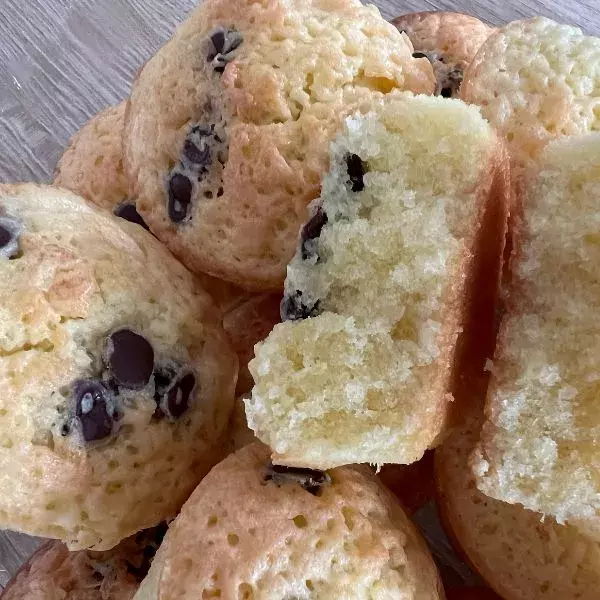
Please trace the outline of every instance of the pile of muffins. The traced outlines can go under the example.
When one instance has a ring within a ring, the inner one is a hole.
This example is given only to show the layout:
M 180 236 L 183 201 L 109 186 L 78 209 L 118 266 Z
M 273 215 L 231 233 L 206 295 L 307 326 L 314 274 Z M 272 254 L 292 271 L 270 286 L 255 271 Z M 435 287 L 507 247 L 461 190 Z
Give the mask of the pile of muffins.
M 600 409 L 600 337 L 595 317 L 600 296 L 600 40 L 541 17 L 493 28 L 468 15 L 413 12 L 386 23 L 376 8 L 353 0 L 206 0 L 193 11 L 170 40 L 139 72 L 128 99 L 92 118 L 72 139 L 57 167 L 52 185 L 0 184 L 0 527 L 48 538 L 1 594 L 3 599 L 155 600 L 220 598 L 226 600 L 423 599 L 590 600 L 600 595 Z M 426 541 L 415 523 L 434 508 L 457 554 Z

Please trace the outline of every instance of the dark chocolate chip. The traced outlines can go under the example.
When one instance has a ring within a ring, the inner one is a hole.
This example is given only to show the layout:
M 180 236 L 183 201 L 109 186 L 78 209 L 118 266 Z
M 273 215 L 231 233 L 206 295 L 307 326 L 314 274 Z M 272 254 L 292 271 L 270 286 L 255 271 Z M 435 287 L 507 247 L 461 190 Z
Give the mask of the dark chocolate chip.
M 0 224 L 0 248 L 6 247 L 11 241 L 12 243 L 13 236 L 12 232 L 5 227 Z
M 6 217 L 0 217 L 0 258 L 15 258 L 19 253 L 19 237 L 21 230 L 21 226 L 19 222 L 13 219 Z
M 189 178 L 185 175 L 179 172 L 175 172 L 170 175 L 168 186 L 168 214 L 172 222 L 176 223 L 180 223 L 186 218 L 192 194 L 192 184 Z
M 183 372 L 178 376 L 174 369 L 166 368 L 162 368 L 154 372 L 155 388 L 154 398 L 157 405 L 153 418 L 161 419 L 166 416 L 172 419 L 177 419 L 187 411 L 190 405 L 196 386 L 196 377 L 192 372 L 188 371 Z
M 145 222 L 142 217 L 138 212 L 134 203 L 128 202 L 123 202 L 116 207 L 114 211 L 115 215 L 124 219 L 128 221 L 139 225 L 148 231 L 149 231 L 149 228 Z
M 315 214 L 311 218 L 304 226 L 301 233 L 301 251 L 302 259 L 305 260 L 314 255 L 314 244 L 308 244 L 313 240 L 317 239 L 319 237 L 324 226 L 328 221 L 327 215 L 320 207 Z
M 91 380 L 82 380 L 75 383 L 74 389 L 75 403 L 75 415 L 79 419 L 84 440 L 88 442 L 105 439 L 110 436 L 113 430 L 115 413 L 114 402 L 109 391 L 102 383 Z M 62 435 L 67 435 L 71 429 L 63 427 Z
M 291 295 L 286 295 L 282 300 L 280 306 L 280 315 L 282 321 L 299 320 L 317 316 L 321 313 L 319 300 L 313 303 L 306 303 L 301 300 L 303 295 L 301 290 L 297 290 Z
M 147 385 L 153 372 L 154 364 L 154 351 L 150 343 L 142 336 L 129 329 L 125 328 L 116 331 L 111 334 L 108 341 L 107 362 L 111 373 L 115 380 L 120 386 L 130 389 L 139 389 Z
M 196 386 L 196 379 L 193 373 L 188 372 L 175 382 L 173 386 L 166 392 L 166 402 L 163 402 L 163 410 L 166 410 L 167 414 L 176 419 L 184 414 L 188 410 L 192 396 Z
M 365 164 L 359 156 L 355 154 L 349 154 L 346 156 L 347 172 L 349 178 L 349 182 L 351 185 L 352 192 L 361 192 L 364 188 L 364 182 L 363 178 L 366 171 Z
M 203 165 L 210 162 L 210 148 L 207 143 L 203 143 L 199 148 L 192 140 L 186 138 L 184 145 L 183 154 L 186 159 L 190 162 L 197 165 Z
M 214 71 L 218 73 L 222 73 L 227 65 L 234 57 L 234 51 L 241 45 L 243 38 L 241 34 L 233 28 L 226 29 L 222 27 L 217 27 L 208 35 L 208 44 L 207 61 L 212 63 Z
M 429 58 L 427 54 L 423 52 L 414 52 L 412 55 L 413 58 Z
M 214 47 L 215 54 L 211 56 L 210 53 L 208 59 L 211 60 L 218 54 L 223 52 L 225 45 L 226 38 L 225 31 L 226 30 L 220 29 L 214 31 L 211 36 L 211 41 Z
M 442 89 L 441 87 L 440 95 L 445 98 L 449 98 L 453 95 L 452 94 L 453 91 L 451 87 L 443 87 Z
M 204 167 L 211 163 L 211 149 L 209 143 L 209 139 L 214 134 L 211 127 L 197 126 L 191 129 L 184 143 L 183 154 L 184 159 L 195 167 Z
M 273 481 L 277 486 L 289 483 L 296 483 L 313 495 L 318 495 L 322 487 L 331 483 L 331 479 L 327 472 L 305 468 L 289 467 L 268 463 L 266 468 L 267 472 L 265 476 L 265 481 Z

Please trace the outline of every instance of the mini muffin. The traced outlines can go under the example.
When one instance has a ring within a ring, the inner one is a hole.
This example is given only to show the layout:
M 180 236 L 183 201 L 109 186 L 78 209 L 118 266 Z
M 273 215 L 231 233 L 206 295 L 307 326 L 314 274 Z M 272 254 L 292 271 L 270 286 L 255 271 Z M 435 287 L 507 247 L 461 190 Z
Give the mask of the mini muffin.
M 69 552 L 64 543 L 57 541 L 48 541 L 35 552 L 12 579 L 2 593 L 3 600 L 104 600 L 131 600 L 148 571 L 152 559 L 168 527 L 164 524 L 152 529 L 143 531 L 123 541 L 111 550 L 100 552 L 85 550 Z
M 504 600 L 592 600 L 597 598 L 600 587 L 600 544 L 585 537 L 575 527 L 558 524 L 553 518 L 527 510 L 518 504 L 508 504 L 488 497 L 476 489 L 475 479 L 469 467 L 469 456 L 477 441 L 479 433 L 478 419 L 474 419 L 453 433 L 436 452 L 436 475 L 439 505 L 445 525 L 473 566 Z M 461 600 L 468 596 L 458 595 Z M 474 596 L 475 599 L 489 596 Z
M 132 187 L 123 167 L 122 141 L 124 125 L 124 119 L 127 102 L 123 101 L 119 105 L 107 108 L 95 116 L 74 135 L 59 162 L 54 175 L 54 185 L 67 189 L 83 197 L 97 206 L 129 221 L 148 229 L 147 225 L 137 211 Z M 248 298 L 248 294 L 236 286 L 198 272 L 203 288 L 209 292 L 214 301 L 223 311 L 227 311 Z
M 123 168 L 122 138 L 127 100 L 100 112 L 91 119 L 78 131 L 72 137 L 56 168 L 54 175 L 54 185 L 65 188 L 85 198 L 98 206 L 132 222 L 137 223 L 148 230 L 147 226 L 137 211 L 129 179 Z
M 473 59 L 480 47 L 494 30 L 494 29 L 473 16 L 458 13 L 433 11 L 406 14 L 391 21 L 398 29 L 408 35 L 414 47 L 413 57 L 427 58 L 432 64 L 437 83 L 436 93 L 444 97 L 457 97 L 464 72 Z
M 194 492 L 170 527 L 147 576 L 136 595 L 136 600 L 161 600 L 203 598 L 270 600 L 292 599 L 372 599 L 435 600 L 444 598 L 439 577 L 425 544 L 392 496 L 382 487 L 367 468 L 340 468 L 327 472 L 274 467 L 268 462 L 268 450 L 261 444 L 255 443 L 230 456 L 214 468 Z
M 600 132 L 553 141 L 543 152 L 527 180 L 523 205 L 514 220 L 514 245 L 510 268 L 511 281 L 507 290 L 506 313 L 500 329 L 494 360 L 481 442 L 474 457 L 478 485 L 484 493 L 509 503 L 521 503 L 527 508 L 581 526 L 584 532 L 600 537 L 600 450 L 596 442 L 600 428 L 597 392 L 600 380 L 600 332 L 596 315 L 600 307 L 600 249 L 597 218 L 600 213 Z
M 196 280 L 156 239 L 140 227 L 96 209 L 66 190 L 34 185 L 2 186 L 0 193 L 0 389 L 0 527 L 63 540 L 72 549 L 108 550 L 127 536 L 173 517 L 205 473 L 222 457 L 222 437 L 232 409 L 238 361 L 219 322 L 218 312 Z
M 265 339 L 276 324 L 280 322 L 280 310 L 281 294 L 264 294 L 252 297 L 225 314 L 223 318 L 223 326 L 239 358 L 239 371 L 236 395 L 245 394 L 251 390 L 253 385 L 253 380 L 247 365 L 254 356 L 254 348 L 257 343 Z
M 600 38 L 584 36 L 578 28 L 558 24 L 546 18 L 539 17 L 534 19 L 514 22 L 498 30 L 488 38 L 465 73 L 459 96 L 466 101 L 481 106 L 482 113 L 506 139 L 517 164 L 523 166 L 536 159 L 543 148 L 549 141 L 562 136 L 586 133 L 600 129 Z
M 418 460 L 442 433 L 451 403 L 458 336 L 468 325 L 466 316 L 476 289 L 482 242 L 488 244 L 485 252 L 500 257 L 504 238 L 509 181 L 505 150 L 493 130 L 476 109 L 456 100 L 405 94 L 387 97 L 368 114 L 347 118 L 344 129 L 332 145 L 331 170 L 325 178 L 321 197 L 312 207 L 312 216 L 301 232 L 298 252 L 289 266 L 282 309 L 283 321 L 256 350 L 256 357 L 249 365 L 256 385 L 246 406 L 249 424 L 260 439 L 271 446 L 275 463 L 323 469 L 350 463 L 410 463 Z
M 328 166 L 328 144 L 340 127 L 344 116 L 360 108 L 367 111 L 371 101 L 397 89 L 431 94 L 436 86 L 430 63 L 413 58 L 410 41 L 382 18 L 375 6 L 364 7 L 359 0 L 274 0 L 266 3 L 252 0 L 206 0 L 189 16 L 172 38 L 144 67 L 132 89 L 124 142 L 126 167 L 138 193 L 137 207 L 153 232 L 193 271 L 205 272 L 255 291 L 281 290 L 286 266 L 293 254 L 298 230 L 307 215 L 307 204 L 319 194 L 321 179 Z

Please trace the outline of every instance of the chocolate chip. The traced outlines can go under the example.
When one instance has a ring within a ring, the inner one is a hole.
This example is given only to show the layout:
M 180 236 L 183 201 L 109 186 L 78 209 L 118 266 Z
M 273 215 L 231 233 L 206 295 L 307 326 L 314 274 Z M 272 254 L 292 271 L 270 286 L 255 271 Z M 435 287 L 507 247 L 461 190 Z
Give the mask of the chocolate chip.
M 108 341 L 107 362 L 112 376 L 120 386 L 130 389 L 141 389 L 149 382 L 154 366 L 154 351 L 150 343 L 142 336 L 129 329 L 124 328 L 116 331 L 111 334 Z
M 440 95 L 445 98 L 450 98 L 452 95 L 452 91 L 453 91 L 451 87 L 443 87 L 440 92 Z
M 213 135 L 212 128 L 203 126 L 196 126 L 191 129 L 184 143 L 183 154 L 183 159 L 189 163 L 196 171 L 198 167 L 205 167 L 211 163 L 211 149 L 209 144 L 209 140 Z
M 113 430 L 115 413 L 114 402 L 109 391 L 102 383 L 91 380 L 82 380 L 75 383 L 74 389 L 75 403 L 75 415 L 79 419 L 84 440 L 88 442 L 105 439 L 110 436 Z M 71 430 L 63 428 L 63 435 L 67 435 Z
M 296 483 L 313 495 L 317 495 L 324 486 L 331 484 L 331 479 L 327 472 L 305 468 L 289 467 L 268 463 L 266 468 L 267 472 L 265 476 L 265 481 L 270 481 L 279 486 L 288 483 Z
M 306 303 L 302 301 L 303 294 L 301 290 L 296 290 L 293 294 L 284 296 L 280 305 L 280 315 L 282 321 L 299 320 L 317 316 L 321 313 L 319 300 L 313 303 Z
M 365 173 L 365 164 L 359 156 L 355 154 L 349 154 L 346 156 L 347 172 L 349 178 L 349 182 L 351 185 L 352 192 L 358 192 L 364 190 L 364 182 L 363 178 Z
M 21 232 L 21 226 L 19 222 L 13 219 L 6 217 L 0 217 L 0 258 L 15 258 L 19 253 L 19 236 Z
M 319 237 L 324 226 L 328 221 L 327 215 L 320 207 L 315 214 L 311 218 L 304 226 L 301 233 L 301 251 L 302 259 L 306 260 L 310 257 L 315 255 L 316 251 L 315 244 L 311 242 Z
M 192 184 L 189 178 L 185 175 L 179 172 L 175 172 L 170 175 L 168 186 L 168 213 L 172 222 L 176 223 L 180 223 L 186 218 L 192 194 Z
M 138 212 L 134 203 L 128 202 L 123 202 L 116 207 L 114 211 L 115 215 L 124 219 L 128 221 L 139 225 L 148 231 L 149 231 L 149 228 L 145 222 L 142 217 Z
M 235 50 L 240 46 L 243 41 L 242 34 L 233 28 L 225 28 L 219 26 L 212 30 L 208 37 L 208 44 L 207 61 L 211 63 L 215 72 L 219 73 L 223 72 L 227 63 L 233 60 Z
M 163 401 L 163 410 L 166 410 L 168 415 L 176 419 L 185 413 L 189 407 L 191 398 L 196 386 L 196 379 L 193 373 L 188 372 L 175 382 L 175 384 L 167 391 L 166 398 L 166 403 Z
M 423 52 L 414 52 L 412 55 L 413 58 L 429 58 L 427 54 Z
M 3 248 L 7 246 L 12 241 L 13 237 L 12 232 L 8 230 L 9 229 L 5 227 L 0 224 L 0 248 Z
M 178 376 L 173 369 L 164 368 L 154 372 L 155 388 L 155 393 L 154 398 L 157 405 L 154 417 L 160 419 L 166 416 L 172 419 L 176 419 L 183 415 L 188 409 L 196 387 L 196 378 L 194 374 L 188 370 L 181 372 Z
M 223 29 L 213 31 L 211 38 L 210 38 L 214 48 L 214 55 L 209 54 L 208 59 L 211 60 L 218 54 L 224 51 L 226 37 Z

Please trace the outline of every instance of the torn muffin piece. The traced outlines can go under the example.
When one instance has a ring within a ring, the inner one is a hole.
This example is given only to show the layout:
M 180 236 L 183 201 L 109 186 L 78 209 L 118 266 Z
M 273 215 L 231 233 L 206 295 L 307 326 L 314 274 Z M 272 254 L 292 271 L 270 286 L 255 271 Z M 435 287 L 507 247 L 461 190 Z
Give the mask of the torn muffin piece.
M 261 440 L 271 446 L 275 463 L 321 469 L 351 463 L 409 463 L 419 459 L 442 431 L 449 408 L 458 337 L 466 323 L 466 312 L 477 283 L 475 275 L 484 245 L 499 258 L 503 247 L 509 186 L 508 159 L 502 143 L 476 109 L 456 100 L 399 94 L 378 102 L 369 114 L 347 118 L 344 130 L 331 145 L 331 166 L 320 197 L 312 206 L 313 217 L 301 232 L 298 252 L 289 266 L 281 310 L 284 322 L 276 326 L 265 342 L 256 346 L 256 358 L 249 364 L 255 385 L 246 405 L 249 425 Z

